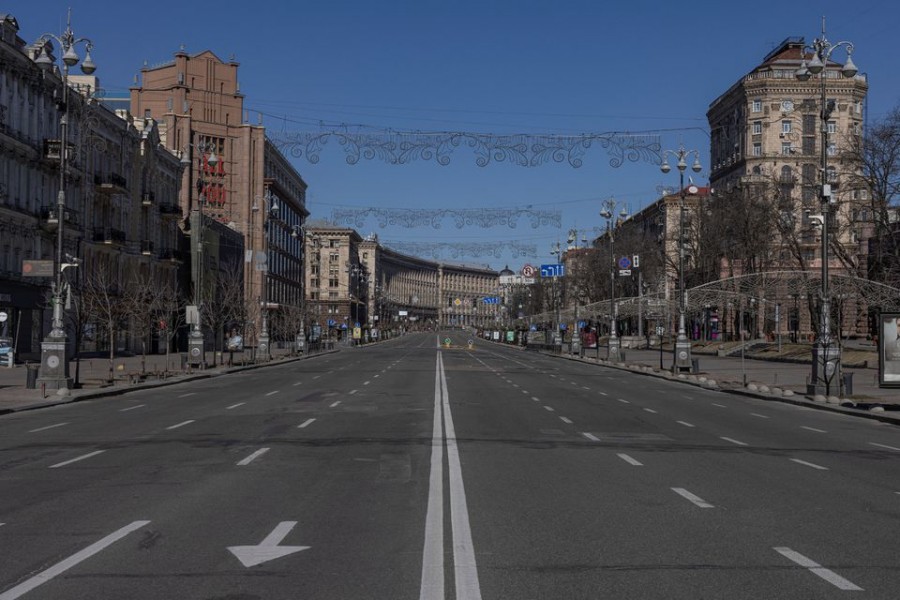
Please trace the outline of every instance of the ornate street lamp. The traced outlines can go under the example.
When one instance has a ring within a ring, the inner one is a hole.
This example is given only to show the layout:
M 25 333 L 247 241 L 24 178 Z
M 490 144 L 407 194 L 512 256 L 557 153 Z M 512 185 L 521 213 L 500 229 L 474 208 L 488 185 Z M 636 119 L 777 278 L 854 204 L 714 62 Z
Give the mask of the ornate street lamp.
M 603 203 L 603 209 L 598 214 L 607 221 L 607 236 L 609 240 L 610 258 L 610 335 L 608 343 L 608 354 L 607 359 L 611 362 L 617 362 L 621 361 L 620 341 L 617 335 L 617 314 L 615 298 L 615 280 L 616 260 L 614 252 L 614 237 L 613 233 L 616 226 L 615 220 L 617 207 L 622 206 L 617 218 L 624 220 L 629 216 L 625 206 L 612 198 L 610 198 Z
M 263 198 L 265 206 L 263 217 L 264 237 L 263 235 L 265 261 L 264 268 L 258 267 L 262 273 L 261 294 L 260 306 L 261 310 L 261 329 L 258 341 L 258 348 L 257 359 L 265 361 L 270 360 L 270 338 L 268 324 L 268 311 L 269 307 L 268 296 L 269 281 L 268 277 L 270 264 L 268 258 L 270 243 L 269 239 L 271 224 L 278 216 L 280 208 L 276 196 L 267 188 Z M 250 210 L 258 211 L 260 207 L 255 202 Z
M 56 255 L 52 296 L 53 313 L 50 333 L 42 343 L 42 358 L 37 380 L 48 389 L 69 389 L 73 383 L 69 375 L 69 364 L 67 342 L 64 320 L 63 296 L 66 285 L 63 279 L 63 271 L 70 266 L 77 266 L 79 261 L 74 259 L 64 262 L 64 232 L 66 197 L 66 176 L 68 152 L 68 78 L 69 68 L 75 66 L 81 60 L 76 51 L 77 44 L 84 44 L 86 52 L 85 58 L 81 63 L 81 70 L 89 76 L 97 69 L 90 55 L 94 43 L 89 38 L 77 38 L 71 28 L 71 11 L 69 11 L 66 30 L 59 36 L 47 33 L 38 40 L 42 50 L 34 62 L 45 71 L 55 66 L 53 60 L 44 46 L 55 40 L 63 51 L 62 87 L 61 108 L 63 112 L 60 121 L 59 159 L 60 163 L 56 215 L 57 222 L 56 241 Z
M 845 79 L 855 77 L 858 71 L 852 60 L 854 45 L 847 41 L 832 43 L 825 38 L 825 23 L 823 17 L 821 37 L 814 40 L 811 46 L 804 47 L 802 64 L 794 74 L 799 81 L 808 81 L 812 75 L 818 75 L 820 83 L 820 97 L 819 112 L 821 128 L 820 172 L 821 186 L 820 200 L 821 204 L 821 278 L 820 321 L 816 339 L 812 351 L 812 372 L 808 392 L 829 395 L 831 391 L 831 383 L 840 372 L 841 354 L 840 347 L 832 338 L 830 330 L 829 255 L 829 219 L 830 205 L 836 202 L 832 194 L 828 173 L 828 122 L 835 108 L 835 103 L 826 101 L 826 85 L 828 66 L 832 53 L 838 48 L 844 47 L 847 55 L 847 62 L 838 70 Z M 805 57 L 808 50 L 812 52 L 812 58 L 807 62 Z
M 668 154 L 678 159 L 676 165 L 679 172 L 680 184 L 678 257 L 679 297 L 679 321 L 675 349 L 673 371 L 692 370 L 691 351 L 691 344 L 686 334 L 685 314 L 686 310 L 686 293 L 684 279 L 684 236 L 685 202 L 686 190 L 684 186 L 684 173 L 687 167 L 686 158 L 690 155 L 694 155 L 694 161 L 691 168 L 695 172 L 699 173 L 702 169 L 698 150 L 686 150 L 682 143 L 676 151 L 664 150 L 662 163 L 660 168 L 663 173 L 669 173 L 671 168 L 668 162 Z

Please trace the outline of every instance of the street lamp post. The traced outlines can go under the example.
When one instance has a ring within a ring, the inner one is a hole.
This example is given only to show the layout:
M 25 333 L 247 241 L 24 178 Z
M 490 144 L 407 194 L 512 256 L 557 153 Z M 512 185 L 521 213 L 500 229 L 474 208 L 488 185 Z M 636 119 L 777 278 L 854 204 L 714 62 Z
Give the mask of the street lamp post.
M 686 158 L 690 155 L 694 155 L 694 161 L 691 168 L 695 172 L 700 172 L 702 167 L 699 161 L 699 152 L 695 150 L 686 150 L 682 143 L 677 150 L 664 150 L 663 155 L 663 161 L 660 168 L 663 173 L 668 173 L 671 169 L 667 158 L 670 154 L 677 159 L 676 165 L 679 172 L 680 184 L 679 219 L 678 262 L 679 294 L 679 323 L 675 347 L 673 371 L 692 370 L 691 349 L 691 344 L 686 334 L 685 314 L 686 310 L 686 293 L 684 279 L 684 239 L 685 235 L 684 228 L 686 190 L 684 186 L 684 173 L 687 167 Z
M 552 345 L 561 347 L 562 342 L 561 333 L 560 296 L 558 286 L 558 273 L 555 269 L 552 281 L 552 289 L 554 301 L 555 317 L 555 329 L 552 335 L 551 343 Z M 556 257 L 557 262 L 562 260 L 563 252 L 558 241 L 552 247 L 551 254 Z
M 269 242 L 269 236 L 272 220 L 278 216 L 279 207 L 276 196 L 267 188 L 264 198 L 265 210 L 263 217 L 263 227 L 264 231 L 263 240 L 264 248 L 262 265 L 258 266 L 262 274 L 260 307 L 261 313 L 261 328 L 258 343 L 257 359 L 265 361 L 270 360 L 270 339 L 268 323 L 268 275 L 270 266 L 268 258 Z M 259 205 L 254 202 L 251 211 L 259 211 Z
M 55 39 L 63 51 L 62 87 L 59 150 L 60 167 L 56 214 L 57 225 L 56 236 L 56 255 L 52 296 L 53 313 L 50 334 L 41 342 L 42 356 L 38 380 L 46 389 L 69 389 L 72 385 L 69 370 L 67 339 L 65 328 L 63 299 L 64 287 L 63 271 L 70 266 L 77 266 L 78 262 L 75 258 L 64 264 L 64 230 L 66 199 L 66 176 L 68 152 L 68 78 L 69 68 L 75 66 L 80 60 L 75 48 L 79 44 L 84 44 L 86 52 L 85 58 L 81 63 L 81 71 L 90 76 L 97 68 L 90 55 L 94 43 L 88 38 L 77 38 L 71 28 L 71 14 L 70 10 L 65 30 L 60 37 L 47 33 L 40 37 L 41 51 L 35 61 L 42 70 L 48 70 L 55 64 L 43 46 Z
M 612 198 L 610 198 L 603 203 L 603 207 L 599 214 L 607 221 L 607 236 L 609 240 L 610 258 L 610 334 L 608 344 L 608 354 L 607 359 L 611 362 L 617 362 L 621 360 L 620 341 L 617 335 L 617 314 L 615 296 L 615 273 L 616 261 L 614 251 L 614 237 L 613 233 L 615 228 L 614 217 L 616 217 L 615 209 L 619 206 L 621 207 L 618 217 L 623 220 L 629 216 L 625 206 Z
M 830 205 L 836 202 L 832 194 L 828 174 L 828 122 L 835 107 L 835 102 L 827 102 L 826 93 L 827 66 L 833 53 L 837 48 L 844 47 L 848 59 L 840 69 L 841 75 L 846 78 L 856 77 L 858 70 L 852 60 L 854 46 L 850 41 L 830 42 L 825 38 L 825 23 L 823 17 L 821 37 L 815 39 L 811 46 L 804 47 L 802 63 L 794 75 L 801 81 L 808 81 L 812 75 L 818 75 L 820 83 L 820 99 L 819 112 L 821 129 L 820 169 L 821 189 L 820 196 L 821 212 L 821 284 L 820 321 L 816 339 L 812 352 L 812 368 L 811 381 L 808 386 L 808 393 L 829 394 L 834 377 L 839 374 L 841 358 L 840 348 L 832 338 L 830 330 L 829 253 L 829 219 Z M 812 57 L 808 63 L 805 58 L 807 49 L 812 52 Z
M 198 152 L 198 198 L 196 203 L 191 203 L 190 221 L 191 243 L 191 273 L 193 288 L 193 309 L 188 317 L 191 328 L 188 338 L 188 362 L 192 367 L 196 365 L 202 369 L 205 365 L 205 341 L 202 329 L 203 275 L 203 205 L 206 200 L 207 189 L 203 178 L 204 168 L 215 169 L 219 161 L 212 142 L 202 142 L 195 145 L 190 143 L 181 160 L 183 166 L 190 167 L 192 161 L 189 151 L 195 148 Z M 190 184 L 188 194 L 192 193 Z

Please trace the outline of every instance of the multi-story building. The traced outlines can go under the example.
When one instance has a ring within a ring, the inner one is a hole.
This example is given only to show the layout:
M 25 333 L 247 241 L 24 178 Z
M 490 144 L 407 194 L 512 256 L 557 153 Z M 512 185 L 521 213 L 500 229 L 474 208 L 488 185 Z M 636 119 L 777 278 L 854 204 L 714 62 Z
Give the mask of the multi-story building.
M 40 345 L 50 328 L 51 277 L 23 277 L 23 260 L 55 261 L 58 226 L 63 225 L 63 253 L 81 264 L 64 272 L 63 279 L 72 289 L 66 317 L 68 352 L 72 356 L 77 341 L 82 341 L 81 349 L 155 349 L 159 332 L 139 332 L 133 327 L 117 327 L 114 336 L 94 336 L 97 315 L 80 314 L 87 322 L 77 322 L 75 316 L 84 307 L 86 285 L 102 271 L 111 281 L 109 292 L 121 298 L 134 278 L 149 282 L 155 290 L 175 287 L 181 240 L 174 219 L 182 172 L 179 158 L 160 145 L 157 124 L 153 119 L 135 119 L 126 111 L 111 111 L 95 99 L 99 84 L 95 77 L 69 74 L 66 106 L 59 104 L 63 79 L 58 69 L 42 70 L 36 62 L 41 57 L 55 63 L 53 45 L 43 38 L 29 45 L 18 35 L 19 25 L 11 15 L 0 15 L 0 234 L 0 308 L 8 314 L 8 331 L 20 358 L 39 359 Z M 57 214 L 62 148 L 66 148 L 64 214 Z M 68 121 L 66 144 L 60 142 L 60 119 L 65 115 Z
M 788 38 L 765 56 L 762 62 L 711 103 L 707 113 L 711 134 L 711 161 L 710 184 L 722 201 L 744 201 L 755 199 L 759 208 L 778 216 L 777 227 L 766 233 L 775 242 L 767 265 L 770 270 L 793 270 L 815 277 L 822 267 L 821 238 L 815 227 L 815 214 L 820 212 L 821 175 L 823 136 L 827 136 L 824 151 L 827 161 L 825 180 L 831 187 L 831 208 L 829 212 L 831 240 L 828 268 L 834 273 L 864 275 L 867 245 L 863 239 L 868 226 L 860 218 L 867 191 L 855 183 L 860 166 L 854 151 L 862 132 L 868 81 L 863 73 L 845 79 L 841 72 L 843 65 L 829 60 L 823 72 L 826 92 L 825 107 L 821 106 L 821 78 L 811 78 L 804 82 L 795 76 L 802 63 L 811 59 L 803 38 Z M 857 304 L 852 311 L 856 315 L 843 318 L 844 333 L 852 334 L 866 327 L 865 307 Z M 810 318 L 816 299 L 808 298 L 809 309 L 802 321 L 802 330 L 809 333 L 815 330 Z M 738 276 L 751 274 L 752 268 L 738 260 L 729 266 L 730 272 Z M 828 115 L 822 127 L 822 114 Z
M 244 270 L 245 314 L 251 323 L 245 324 L 246 342 L 252 345 L 261 328 L 262 314 L 290 307 L 296 310 L 302 305 L 303 292 L 301 227 L 309 213 L 306 208 L 306 183 L 289 162 L 266 137 L 264 127 L 247 123 L 238 78 L 238 62 L 224 62 L 209 50 L 192 55 L 180 49 L 170 62 L 141 69 L 141 84 L 131 89 L 131 112 L 160 120 L 160 138 L 170 150 L 178 153 L 190 167 L 185 171 L 179 204 L 187 215 L 196 210 L 205 219 L 216 221 L 242 233 L 249 258 Z M 295 332 L 283 332 L 281 337 L 293 339 Z

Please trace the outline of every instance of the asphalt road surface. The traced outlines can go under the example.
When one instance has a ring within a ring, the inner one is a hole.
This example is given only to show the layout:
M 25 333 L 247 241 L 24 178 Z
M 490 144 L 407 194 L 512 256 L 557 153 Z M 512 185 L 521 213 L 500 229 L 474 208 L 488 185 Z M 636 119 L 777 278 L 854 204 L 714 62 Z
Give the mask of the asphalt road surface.
M 283 365 L 0 418 L 0 599 L 186 599 L 209 600 L 296 599 L 511 599 L 895 599 L 900 592 L 900 429 L 879 422 L 721 393 L 669 381 L 485 343 L 456 331 L 413 334 L 372 347 L 355 348 Z

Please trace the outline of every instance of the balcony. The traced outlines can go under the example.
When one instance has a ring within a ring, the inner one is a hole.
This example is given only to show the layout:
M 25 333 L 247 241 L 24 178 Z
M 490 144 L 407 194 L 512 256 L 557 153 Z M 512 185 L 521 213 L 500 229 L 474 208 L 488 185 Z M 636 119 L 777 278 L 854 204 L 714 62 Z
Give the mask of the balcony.
M 127 181 L 125 177 L 115 173 L 107 174 L 94 174 L 94 182 L 100 192 L 126 194 L 128 191 Z
M 151 191 L 152 192 L 144 192 L 142 195 L 142 206 L 152 206 L 155 202 L 155 193 Z
M 94 228 L 92 241 L 107 244 L 124 244 L 126 241 L 126 236 L 124 231 L 111 228 Z
M 172 203 L 159 203 L 159 212 L 163 218 L 181 218 L 183 213 L 180 205 Z
M 61 143 L 59 139 L 44 139 L 44 155 L 47 159 L 59 161 L 61 156 Z M 74 144 L 70 143 L 67 146 L 66 160 L 71 162 L 75 157 L 75 148 Z
M 48 231 L 55 231 L 59 223 L 57 215 L 57 208 L 43 207 L 40 212 L 41 226 Z M 75 211 L 64 209 L 63 213 L 66 225 L 77 226 L 78 224 L 77 214 Z
M 154 248 L 154 243 L 149 240 L 141 240 L 141 254 L 147 256 L 152 256 Z

